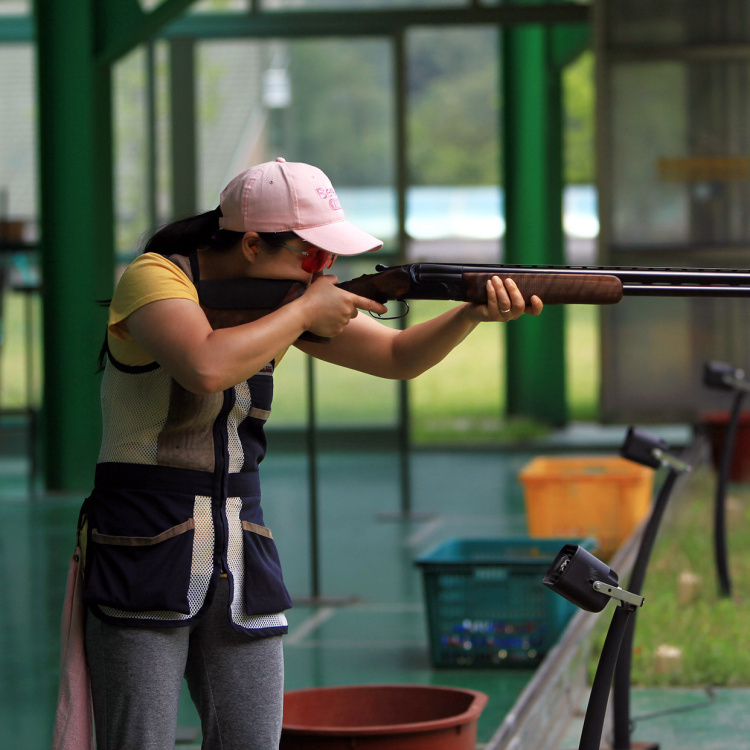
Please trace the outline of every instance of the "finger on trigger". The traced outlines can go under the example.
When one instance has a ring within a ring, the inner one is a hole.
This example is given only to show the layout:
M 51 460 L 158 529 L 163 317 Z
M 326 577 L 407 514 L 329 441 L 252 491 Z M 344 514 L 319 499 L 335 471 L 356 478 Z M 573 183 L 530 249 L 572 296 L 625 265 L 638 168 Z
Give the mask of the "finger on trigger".
M 386 305 L 366 297 L 362 297 L 358 296 L 356 303 L 356 307 L 379 315 L 383 315 L 389 311 Z

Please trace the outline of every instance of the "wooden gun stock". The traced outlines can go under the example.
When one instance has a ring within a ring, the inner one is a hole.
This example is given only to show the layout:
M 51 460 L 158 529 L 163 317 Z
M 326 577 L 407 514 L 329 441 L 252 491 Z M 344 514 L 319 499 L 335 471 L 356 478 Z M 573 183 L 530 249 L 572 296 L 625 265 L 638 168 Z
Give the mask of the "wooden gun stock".
M 296 281 L 253 279 L 231 279 L 229 280 L 200 280 L 197 285 L 201 305 L 212 328 L 216 329 L 236 326 L 259 319 L 298 298 L 307 288 L 305 284 Z M 328 343 L 330 339 L 305 331 L 298 339 L 314 343 Z

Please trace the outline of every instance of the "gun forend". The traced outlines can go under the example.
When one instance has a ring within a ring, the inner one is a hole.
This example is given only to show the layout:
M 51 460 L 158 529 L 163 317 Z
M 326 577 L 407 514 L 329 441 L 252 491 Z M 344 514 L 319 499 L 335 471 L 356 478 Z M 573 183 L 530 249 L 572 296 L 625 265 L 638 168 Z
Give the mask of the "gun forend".
M 601 274 L 559 274 L 552 272 L 528 273 L 498 272 L 500 273 L 466 271 L 462 276 L 466 287 L 466 300 L 482 304 L 486 302 L 486 281 L 496 275 L 504 280 L 509 278 L 513 280 L 527 303 L 533 295 L 537 295 L 545 305 L 564 304 L 592 304 L 599 305 L 614 304 L 620 302 L 623 296 L 623 283 L 617 276 Z

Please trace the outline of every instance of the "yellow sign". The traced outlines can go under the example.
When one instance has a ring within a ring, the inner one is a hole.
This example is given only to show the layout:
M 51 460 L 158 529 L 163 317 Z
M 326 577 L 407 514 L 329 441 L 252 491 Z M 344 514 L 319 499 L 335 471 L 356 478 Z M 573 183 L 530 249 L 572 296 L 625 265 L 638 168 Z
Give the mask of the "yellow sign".
M 659 179 L 663 181 L 678 182 L 731 182 L 744 181 L 750 179 L 750 157 L 741 157 L 725 156 L 723 157 L 694 157 L 663 159 L 658 159 L 657 166 Z

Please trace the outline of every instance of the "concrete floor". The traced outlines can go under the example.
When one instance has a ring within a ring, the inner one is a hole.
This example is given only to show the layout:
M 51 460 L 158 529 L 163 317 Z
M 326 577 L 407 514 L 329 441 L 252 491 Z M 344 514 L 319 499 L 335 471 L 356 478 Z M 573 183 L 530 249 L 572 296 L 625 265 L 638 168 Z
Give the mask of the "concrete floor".
M 404 683 L 466 687 L 485 691 L 491 698 L 479 722 L 479 745 L 488 742 L 533 674 L 531 669 L 433 669 L 429 658 L 421 575 L 413 562 L 421 553 L 447 538 L 524 536 L 526 531 L 522 489 L 515 476 L 533 454 L 519 452 L 415 453 L 411 461 L 415 518 L 399 520 L 398 457 L 391 453 L 323 453 L 319 458 L 319 544 L 318 599 L 312 601 L 306 458 L 301 454 L 272 454 L 263 465 L 266 524 L 273 529 L 285 568 L 286 582 L 297 604 L 289 613 L 290 632 L 285 641 L 287 689 L 347 684 Z M 49 746 L 57 690 L 60 606 L 80 497 L 43 495 L 29 500 L 24 457 L 0 455 L 0 558 L 7 577 L 0 617 L 0 747 L 40 750 Z M 659 741 L 663 748 L 719 750 L 747 747 L 750 716 L 747 691 L 719 691 L 711 705 L 638 722 L 635 737 Z M 700 691 L 634 691 L 634 715 L 705 700 Z M 200 743 L 197 716 L 185 692 L 179 713 L 180 748 L 198 748 Z M 625 431 L 615 429 L 591 444 L 591 434 L 585 431 L 581 452 L 615 452 Z M 560 747 L 577 747 L 577 727 L 574 721 Z M 572 448 L 570 435 L 553 447 Z

